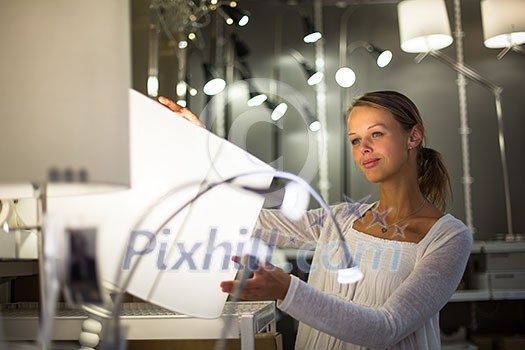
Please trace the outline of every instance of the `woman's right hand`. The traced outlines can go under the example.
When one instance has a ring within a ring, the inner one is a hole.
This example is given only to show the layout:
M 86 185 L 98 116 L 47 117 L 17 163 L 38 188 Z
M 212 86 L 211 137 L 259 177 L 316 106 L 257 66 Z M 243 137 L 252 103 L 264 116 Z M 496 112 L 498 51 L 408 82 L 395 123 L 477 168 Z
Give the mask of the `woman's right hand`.
M 199 118 L 192 112 L 188 109 L 180 106 L 174 102 L 167 98 L 162 96 L 159 96 L 158 101 L 162 104 L 167 107 L 174 112 L 185 119 L 198 126 L 205 128 L 205 126 Z

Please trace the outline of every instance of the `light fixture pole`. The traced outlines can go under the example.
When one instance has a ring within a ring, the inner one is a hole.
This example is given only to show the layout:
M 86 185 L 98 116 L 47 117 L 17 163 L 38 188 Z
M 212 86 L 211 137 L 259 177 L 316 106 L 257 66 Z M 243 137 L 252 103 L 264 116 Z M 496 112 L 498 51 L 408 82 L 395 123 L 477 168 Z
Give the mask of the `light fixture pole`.
M 501 163 L 504 187 L 507 227 L 507 239 L 512 240 L 514 236 L 512 220 L 510 188 L 505 148 L 504 126 L 503 125 L 502 94 L 503 88 L 497 85 L 483 77 L 471 68 L 463 64 L 461 64 L 439 51 L 434 50 L 427 53 L 420 53 L 415 59 L 418 63 L 427 56 L 427 54 L 437 59 L 465 77 L 477 83 L 490 91 L 494 94 L 496 111 L 498 126 L 498 141 L 500 152 Z

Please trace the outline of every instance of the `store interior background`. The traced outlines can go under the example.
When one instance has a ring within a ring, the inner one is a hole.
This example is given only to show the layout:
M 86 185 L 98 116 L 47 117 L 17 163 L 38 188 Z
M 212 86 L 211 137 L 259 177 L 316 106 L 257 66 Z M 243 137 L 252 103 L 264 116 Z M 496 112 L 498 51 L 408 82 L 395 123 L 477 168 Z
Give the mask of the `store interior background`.
M 327 201 L 332 204 L 348 199 L 373 201 L 378 198 L 377 187 L 368 183 L 353 162 L 346 134 L 346 113 L 352 99 L 368 91 L 379 90 L 396 90 L 410 97 L 418 106 L 426 126 L 427 145 L 442 153 L 451 178 L 453 198 L 448 211 L 460 219 L 466 221 L 460 124 L 460 107 L 456 71 L 431 56 L 418 63 L 414 62 L 417 55 L 401 51 L 397 9 L 397 1 L 330 1 L 240 0 L 237 5 L 251 14 L 248 25 L 241 27 L 224 25 L 223 18 L 212 12 L 211 23 L 202 29 L 203 47 L 199 49 L 191 45 L 187 48 L 187 67 L 183 76 L 190 85 L 200 90 L 197 96 L 188 98 L 188 107 L 200 115 L 210 100 L 201 92 L 204 81 L 202 63 L 210 63 L 226 74 L 225 68 L 232 58 L 239 60 L 228 48 L 228 41 L 232 33 L 250 49 L 246 60 L 254 79 L 274 79 L 292 88 L 313 111 L 318 111 L 315 87 L 309 86 L 299 64 L 289 53 L 290 49 L 299 51 L 311 65 L 315 65 L 316 45 L 321 45 L 324 52 L 326 100 L 325 104 L 326 122 L 323 126 L 326 139 L 329 188 Z M 484 47 L 480 2 L 476 0 L 460 1 L 464 62 L 487 80 L 503 88 L 503 116 L 513 234 L 525 234 L 524 206 L 521 200 L 525 194 L 525 164 L 523 131 L 525 127 L 525 56 L 511 51 L 498 60 L 499 50 Z M 494 95 L 490 90 L 467 78 L 466 94 L 469 137 L 473 232 L 476 241 L 503 239 L 508 232 L 503 178 Z M 229 75 L 234 87 L 225 96 L 226 131 L 239 118 L 256 120 L 239 145 L 268 163 L 280 157 L 279 169 L 302 175 L 320 190 L 318 167 L 313 174 L 304 170 L 312 159 L 318 165 L 316 136 L 312 134 L 296 109 L 290 107 L 278 127 L 271 122 L 269 109 L 264 106 L 247 107 L 248 89 L 238 69 Z M 484 334 L 523 332 L 522 300 L 497 301 L 450 303 L 441 312 L 441 327 L 444 332 L 452 335 L 466 327 L 471 332 Z M 134 0 L 132 4 L 133 88 L 147 94 L 149 19 L 149 0 Z M 340 37 L 346 32 L 349 47 L 360 41 L 365 41 L 393 52 L 392 62 L 384 68 L 377 67 L 372 57 L 362 47 L 347 53 L 347 63 L 358 75 L 353 87 L 342 89 L 333 78 L 340 62 Z M 159 94 L 175 99 L 180 52 L 161 31 L 159 57 Z M 304 44 L 301 13 L 314 18 L 316 10 L 321 16 L 323 39 L 317 44 Z M 284 317 L 279 330 L 284 333 L 284 348 L 292 348 L 294 325 Z M 452 33 L 455 29 L 454 0 L 445 0 Z M 441 52 L 457 60 L 457 40 Z M 216 132 L 213 115 L 206 120 L 209 128 Z M 265 92 L 276 92 L 268 85 L 259 87 Z
M 377 187 L 369 184 L 353 163 L 346 135 L 345 114 L 351 100 L 364 92 L 376 90 L 397 90 L 409 96 L 419 108 L 426 126 L 427 145 L 442 153 L 451 176 L 453 199 L 448 212 L 465 221 L 465 213 L 457 73 L 433 57 L 426 57 L 420 64 L 414 61 L 416 55 L 403 52 L 400 47 L 396 1 L 312 1 L 240 0 L 237 5 L 251 14 L 249 23 L 245 27 L 227 26 L 217 13 L 211 12 L 210 23 L 202 29 L 201 49 L 191 43 L 186 49 L 187 65 L 184 73 L 185 80 L 199 91 L 198 96 L 188 98 L 188 107 L 199 115 L 209 100 L 202 92 L 204 81 L 202 63 L 209 63 L 222 72 L 227 63 L 228 41 L 233 33 L 250 50 L 246 60 L 254 79 L 273 79 L 292 87 L 313 112 L 317 110 L 315 87 L 309 86 L 299 64 L 289 53 L 290 48 L 299 51 L 311 65 L 315 64 L 315 45 L 322 45 L 324 51 L 327 123 L 324 127 L 328 156 L 329 204 L 345 201 L 345 196 L 357 201 L 372 194 L 371 200 L 377 199 Z M 504 127 L 514 233 L 525 233 L 525 218 L 521 199 L 525 194 L 525 163 L 523 138 L 525 102 L 525 56 L 511 51 L 500 60 L 496 57 L 500 50 L 486 48 L 483 43 L 480 1 L 461 1 L 464 55 L 464 62 L 488 80 L 503 88 Z M 467 100 L 472 186 L 472 202 L 475 240 L 491 240 L 507 233 L 507 226 L 496 113 L 493 93 L 476 83 L 467 79 Z M 276 128 L 270 118 L 270 110 L 263 105 L 258 107 L 246 107 L 248 90 L 236 68 L 233 74 L 235 84 L 226 97 L 226 131 L 230 128 L 238 117 L 246 118 L 251 115 L 256 120 L 246 136 L 246 141 L 239 145 L 268 163 L 280 156 L 282 170 L 302 175 L 318 189 L 318 173 L 304 172 L 305 163 L 317 158 L 317 142 L 311 143 L 312 133 L 294 108 L 289 109 L 282 120 L 282 129 L 278 129 L 280 148 L 276 153 L 274 140 Z M 133 88 L 147 94 L 150 0 L 132 0 L 132 44 Z M 393 60 L 387 67 L 379 68 L 365 49 L 358 48 L 347 54 L 347 60 L 357 76 L 356 84 L 344 90 L 336 84 L 334 76 L 339 66 L 340 33 L 346 29 L 348 45 L 362 40 L 393 52 Z M 159 94 L 176 100 L 175 87 L 181 73 L 178 71 L 180 52 L 161 29 L 159 49 Z M 304 44 L 301 14 L 306 13 L 313 19 L 316 5 L 321 11 L 323 39 L 317 44 Z M 455 23 L 453 1 L 446 1 L 450 24 L 453 32 Z M 456 41 L 441 52 L 456 58 Z M 261 85 L 260 90 L 270 91 L 271 87 Z M 222 50 L 224 56 L 217 58 L 217 50 Z M 276 40 L 281 41 L 281 49 L 275 47 Z M 347 162 L 343 161 L 346 146 Z M 347 24 L 341 19 L 348 16 Z M 213 129 L 213 119 L 208 125 Z
M 378 187 L 368 183 L 353 161 L 346 133 L 346 115 L 352 99 L 368 91 L 381 90 L 396 90 L 410 97 L 417 105 L 425 122 L 428 146 L 442 153 L 450 174 L 453 196 L 448 211 L 461 220 L 466 221 L 464 193 L 462 148 L 460 130 L 460 107 L 456 71 L 429 55 L 417 64 L 414 60 L 417 55 L 401 51 L 396 0 L 238 0 L 238 7 L 250 12 L 250 22 L 244 27 L 228 26 L 216 11 L 209 11 L 209 23 L 199 31 L 199 45 L 191 44 L 182 50 L 161 29 L 159 33 L 158 66 L 159 94 L 176 100 L 176 84 L 183 79 L 198 90 L 197 96 L 187 96 L 188 107 L 203 118 L 213 132 L 221 134 L 267 163 L 275 164 L 277 168 L 302 176 L 321 192 L 325 191 L 328 204 L 336 204 L 347 199 L 373 201 L 378 199 Z M 520 201 L 525 195 L 525 142 L 522 134 L 525 129 L 525 55 L 511 51 L 498 60 L 500 50 L 486 48 L 483 43 L 480 0 L 445 0 L 452 32 L 455 26 L 454 3 L 461 2 L 464 61 L 484 78 L 503 88 L 504 131 L 514 240 L 523 240 L 525 233 L 524 204 Z M 466 94 L 469 127 L 470 171 L 472 178 L 472 213 L 474 237 L 477 242 L 503 240 L 509 234 L 494 94 L 475 82 L 467 79 Z M 466 330 L 471 334 L 489 335 L 495 333 L 512 336 L 525 333 L 524 286 L 520 287 L 512 299 L 487 297 L 482 299 L 447 303 L 441 314 L 441 327 L 447 337 Z M 132 87 L 146 95 L 150 65 L 151 0 L 131 0 Z M 240 59 L 232 49 L 232 34 L 245 44 L 249 51 L 244 60 L 261 90 L 268 93 L 274 102 L 285 98 L 275 86 L 285 87 L 294 94 L 287 112 L 279 123 L 273 123 L 267 106 L 247 107 L 248 88 L 239 71 Z M 357 76 L 355 84 L 348 88 L 340 88 L 333 77 L 339 66 L 342 33 L 346 34 L 348 48 L 362 40 L 393 52 L 392 62 L 385 68 L 377 67 L 372 57 L 361 47 L 347 51 L 346 60 Z M 12 302 L 38 301 L 38 277 L 33 270 L 29 276 L 17 278 L 12 288 L 7 282 L 0 289 L 0 300 Z M 319 87 L 309 86 L 300 65 L 289 53 L 292 49 L 298 51 L 313 66 L 316 59 L 324 61 L 325 105 L 320 107 Z M 229 85 L 226 92 L 211 99 L 218 102 L 210 110 L 210 99 L 201 92 L 205 81 L 203 62 L 212 65 L 227 78 Z M 316 44 L 303 43 L 303 14 L 322 24 L 323 39 Z M 284 349 L 292 349 L 297 323 L 281 313 L 278 329 L 283 335 Z M 311 132 L 303 118 L 305 108 L 327 117 L 320 132 Z M 457 41 L 441 51 L 452 58 L 457 58 Z M 218 110 L 226 116 L 224 129 L 218 125 Z M 326 146 L 326 164 L 319 156 L 319 147 Z M 525 268 L 521 259 L 515 268 L 525 277 Z M 320 169 L 325 172 L 328 182 L 320 185 Z M 524 241 L 519 244 L 518 256 L 525 256 Z M 459 287 L 468 289 L 469 280 L 464 280 Z M 230 1 L 220 1 L 222 7 Z M 171 35 L 180 39 L 179 32 Z M 180 144 L 181 149 L 192 146 Z

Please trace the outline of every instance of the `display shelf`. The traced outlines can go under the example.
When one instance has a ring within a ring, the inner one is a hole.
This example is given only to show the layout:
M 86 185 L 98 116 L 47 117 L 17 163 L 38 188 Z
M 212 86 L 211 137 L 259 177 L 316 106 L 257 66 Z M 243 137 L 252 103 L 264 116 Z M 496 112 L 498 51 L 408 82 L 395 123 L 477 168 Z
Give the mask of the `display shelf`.
M 4 259 L 0 259 L 0 277 L 12 277 L 25 276 L 36 275 L 38 272 L 38 260 L 18 260 Z
M 232 339 L 241 338 L 241 349 L 254 349 L 254 335 L 262 331 L 276 332 L 275 321 L 275 305 L 273 301 L 261 302 L 227 302 L 220 317 L 215 319 L 201 319 L 170 311 L 148 303 L 125 303 L 120 319 L 122 327 L 128 340 L 165 339 L 219 339 L 223 338 Z M 37 339 L 39 330 L 38 303 L 3 304 L 1 310 L 6 337 L 8 341 L 33 341 Z M 87 314 L 81 310 L 71 309 L 61 304 L 56 313 L 53 335 L 53 340 L 77 340 L 81 330 L 81 324 L 87 318 Z
M 475 241 L 472 246 L 472 253 L 500 253 L 521 252 L 525 252 L 525 241 L 512 241 L 514 242 L 499 241 L 493 240 L 495 241 Z
M 455 292 L 449 302 L 454 302 L 477 301 L 484 301 L 489 300 L 491 299 L 491 295 L 489 290 L 460 290 Z
M 512 290 L 508 289 L 510 290 L 493 290 L 492 293 L 492 299 L 495 300 L 520 300 L 525 299 L 525 290 Z
M 486 289 L 482 290 L 460 290 L 455 292 L 449 301 L 450 302 L 458 302 L 481 301 L 487 301 L 491 300 L 495 301 L 500 300 L 520 300 L 525 299 L 525 290 L 511 290 L 513 289 L 505 290 L 493 290 Z

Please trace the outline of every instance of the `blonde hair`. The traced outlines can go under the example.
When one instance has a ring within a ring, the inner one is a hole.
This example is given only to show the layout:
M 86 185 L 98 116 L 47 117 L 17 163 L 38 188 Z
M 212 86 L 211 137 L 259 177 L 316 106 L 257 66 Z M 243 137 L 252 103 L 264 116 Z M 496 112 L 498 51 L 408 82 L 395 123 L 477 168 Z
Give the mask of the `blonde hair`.
M 445 211 L 450 198 L 452 194 L 449 175 L 442 158 L 441 154 L 433 149 L 425 147 L 423 143 L 418 147 L 417 160 L 417 171 L 419 188 L 426 199 L 442 210 Z M 367 93 L 360 97 L 354 100 L 350 109 L 359 106 L 367 106 L 382 109 L 390 112 L 403 129 L 409 131 L 413 126 L 418 124 L 423 125 L 423 121 L 415 104 L 407 96 L 395 91 L 376 91 Z

